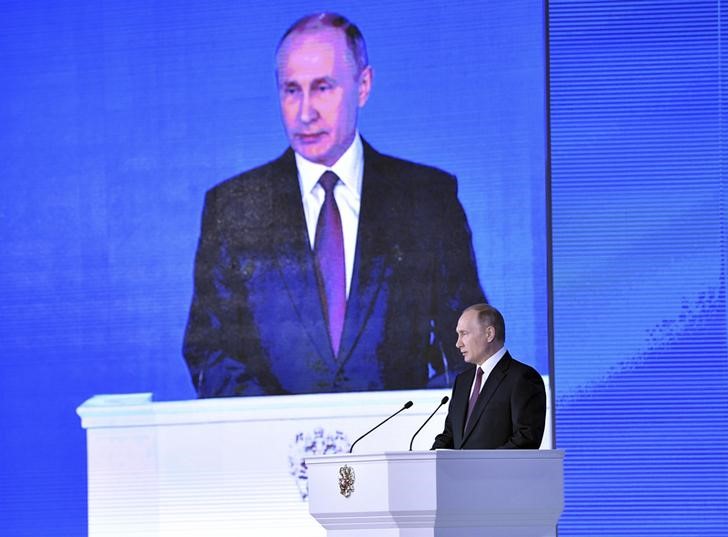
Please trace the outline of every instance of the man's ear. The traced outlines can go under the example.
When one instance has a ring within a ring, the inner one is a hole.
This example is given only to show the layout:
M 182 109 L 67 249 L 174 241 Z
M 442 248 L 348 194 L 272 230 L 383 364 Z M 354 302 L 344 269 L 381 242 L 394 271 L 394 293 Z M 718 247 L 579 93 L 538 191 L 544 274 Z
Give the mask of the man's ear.
M 359 108 L 362 108 L 367 102 L 372 87 L 373 77 L 373 70 L 371 66 L 366 66 L 359 75 L 358 104 Z
M 486 335 L 488 343 L 490 343 L 494 341 L 495 337 L 495 329 L 493 326 L 489 326 L 487 327 L 486 328 Z

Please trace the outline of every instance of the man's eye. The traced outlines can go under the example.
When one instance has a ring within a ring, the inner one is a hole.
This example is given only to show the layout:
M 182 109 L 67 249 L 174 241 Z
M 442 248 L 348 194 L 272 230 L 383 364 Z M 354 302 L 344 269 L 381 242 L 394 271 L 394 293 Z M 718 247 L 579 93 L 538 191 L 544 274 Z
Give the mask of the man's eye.
M 295 86 L 291 86 L 289 87 L 285 87 L 284 90 L 284 94 L 289 95 L 294 95 L 298 93 L 298 88 L 294 87 Z
M 332 87 L 328 84 L 320 84 L 315 88 L 320 92 L 325 92 L 330 90 L 331 88 Z

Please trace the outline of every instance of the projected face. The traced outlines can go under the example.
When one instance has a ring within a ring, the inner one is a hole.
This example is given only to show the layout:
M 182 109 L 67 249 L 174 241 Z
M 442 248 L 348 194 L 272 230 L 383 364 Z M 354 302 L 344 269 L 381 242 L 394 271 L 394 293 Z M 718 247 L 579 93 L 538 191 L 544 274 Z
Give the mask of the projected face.
M 460 318 L 457 325 L 457 331 L 458 337 L 456 345 L 463 356 L 465 362 L 480 365 L 490 356 L 498 350 L 500 344 L 495 341 L 495 330 L 493 326 L 484 326 L 478 320 L 478 312 L 474 310 L 468 310 L 463 313 Z
M 359 110 L 367 101 L 371 86 L 371 68 L 367 67 L 357 74 L 357 68 L 347 45 L 344 33 L 338 30 L 327 28 L 311 32 L 295 32 L 287 37 L 280 49 L 277 59 L 277 74 L 281 112 L 285 130 L 290 143 L 294 150 L 310 161 L 329 166 L 334 164 L 352 143 L 355 135 Z

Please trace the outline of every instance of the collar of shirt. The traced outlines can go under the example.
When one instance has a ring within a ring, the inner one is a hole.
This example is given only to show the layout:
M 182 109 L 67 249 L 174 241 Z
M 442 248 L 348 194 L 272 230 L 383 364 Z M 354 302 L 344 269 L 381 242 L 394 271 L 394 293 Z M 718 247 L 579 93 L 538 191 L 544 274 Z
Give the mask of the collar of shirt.
M 295 157 L 301 194 L 304 199 L 317 189 L 321 189 L 321 203 L 323 203 L 323 189 L 318 183 L 321 176 L 327 170 L 333 171 L 339 178 L 348 191 L 349 196 L 358 203 L 360 203 L 363 175 L 364 160 L 363 155 L 363 146 L 358 130 L 353 142 L 335 164 L 331 167 L 309 161 L 296 152 Z
M 483 376 L 481 386 L 481 392 L 489 376 L 498 363 L 503 357 L 506 354 L 507 350 L 504 345 L 502 348 L 488 358 L 487 358 L 485 362 L 479 366 L 483 371 Z M 474 388 L 475 381 L 474 379 L 473 384 Z

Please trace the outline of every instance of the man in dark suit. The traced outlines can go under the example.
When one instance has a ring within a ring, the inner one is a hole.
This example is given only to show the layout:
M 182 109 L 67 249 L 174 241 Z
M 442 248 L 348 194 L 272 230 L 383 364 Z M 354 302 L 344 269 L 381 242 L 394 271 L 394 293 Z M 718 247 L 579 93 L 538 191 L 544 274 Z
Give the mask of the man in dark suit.
M 457 347 L 463 355 L 465 361 L 475 366 L 458 375 L 455 382 L 443 433 L 436 436 L 433 448 L 460 449 L 480 449 L 525 448 L 538 449 L 541 443 L 545 425 L 546 403 L 545 388 L 541 377 L 535 369 L 512 358 L 505 347 L 505 322 L 499 311 L 488 304 L 479 304 L 466 308 L 457 324 Z
M 285 33 L 278 46 L 276 71 L 283 122 L 291 147 L 276 160 L 217 185 L 207 193 L 195 266 L 195 287 L 184 343 L 184 354 L 199 397 L 403 389 L 450 385 L 450 375 L 463 364 L 455 351 L 452 329 L 464 304 L 485 300 L 478 279 L 467 220 L 457 198 L 455 178 L 442 171 L 380 154 L 361 138 L 357 128 L 359 111 L 367 101 L 373 80 L 362 33 L 344 17 L 329 13 L 301 18 Z

